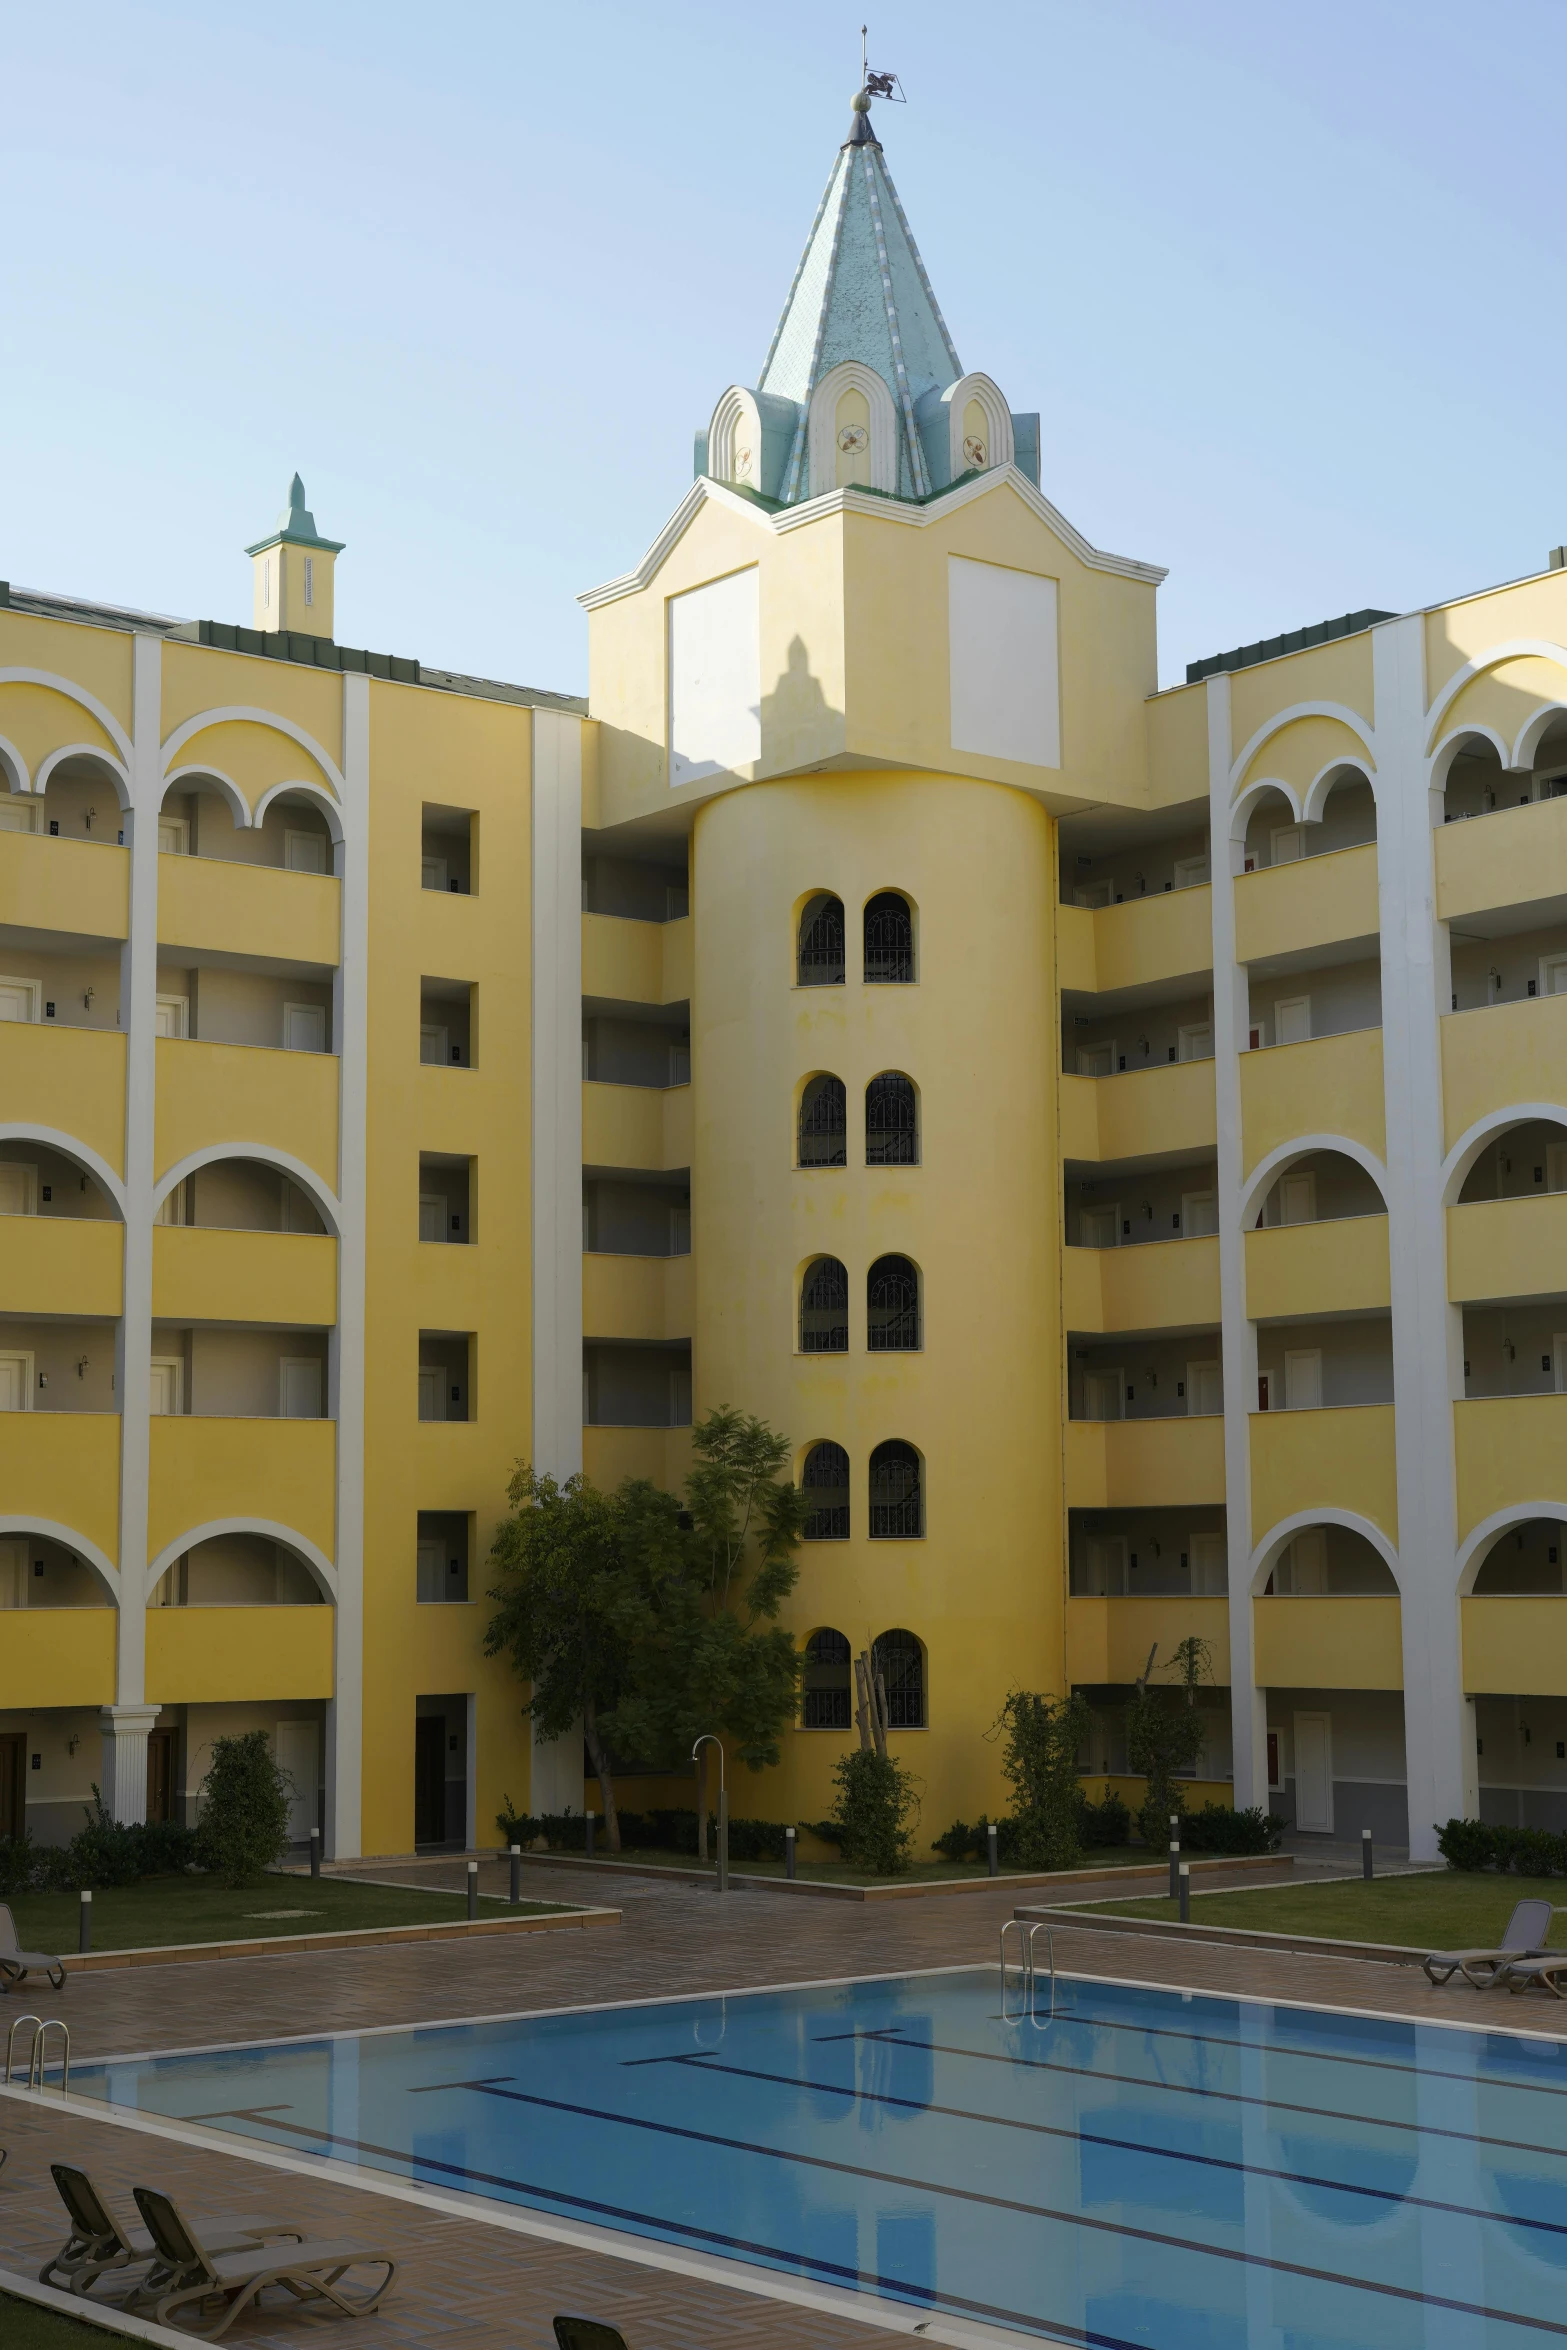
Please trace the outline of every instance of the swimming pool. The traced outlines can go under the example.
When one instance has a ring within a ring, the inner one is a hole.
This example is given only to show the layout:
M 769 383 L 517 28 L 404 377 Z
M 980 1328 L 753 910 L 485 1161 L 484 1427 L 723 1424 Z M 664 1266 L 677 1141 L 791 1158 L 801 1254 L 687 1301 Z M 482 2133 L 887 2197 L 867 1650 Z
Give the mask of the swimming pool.
M 1497 2350 L 1567 2334 L 1567 2043 L 1065 1977 L 1026 2020 L 1007 2018 L 993 1967 L 141 2058 L 73 2071 L 72 2091 L 360 2167 L 918 2308 L 927 2316 L 1110 2350 Z

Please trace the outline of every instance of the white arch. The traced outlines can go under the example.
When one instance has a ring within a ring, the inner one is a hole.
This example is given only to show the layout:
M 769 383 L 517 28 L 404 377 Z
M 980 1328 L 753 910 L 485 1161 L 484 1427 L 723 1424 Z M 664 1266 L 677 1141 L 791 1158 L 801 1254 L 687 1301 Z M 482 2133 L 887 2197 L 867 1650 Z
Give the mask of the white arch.
M 1292 787 L 1279 778 L 1258 778 L 1233 803 L 1231 811 L 1231 844 L 1243 845 L 1251 819 L 1261 798 L 1270 792 L 1283 796 L 1297 821 L 1304 821 L 1302 805 Z
M 730 386 L 717 401 L 709 427 L 707 473 L 714 479 L 760 489 L 762 465 L 762 426 L 759 407 L 754 394 L 744 386 Z M 742 451 L 749 453 L 745 472 L 737 471 L 737 458 Z
M 130 738 L 111 711 L 94 696 L 69 679 L 46 671 L 17 666 L 0 669 L 0 685 L 11 683 L 34 684 L 57 693 L 88 711 L 104 729 L 117 749 L 128 772 L 134 753 Z
M 1249 763 L 1265 742 L 1291 724 L 1303 718 L 1322 717 L 1340 721 L 1357 737 L 1374 767 L 1374 739 L 1371 729 L 1361 717 L 1347 706 L 1327 702 L 1305 701 L 1290 706 L 1261 724 L 1232 763 L 1230 775 L 1231 790 L 1244 774 Z
M 166 772 L 157 798 L 160 811 L 169 793 L 183 783 L 196 781 L 216 786 L 230 809 L 236 829 L 250 829 L 254 821 L 248 802 L 241 788 L 230 776 L 214 767 L 194 764 L 178 767 Z
M 831 492 L 837 485 L 835 421 L 838 403 L 845 390 L 859 390 L 866 398 L 870 415 L 870 487 L 895 494 L 898 484 L 898 421 L 892 395 L 882 376 L 868 366 L 853 360 L 840 363 L 826 373 L 811 395 L 807 417 L 809 460 L 809 494 L 813 497 Z
M 113 1201 L 123 1223 L 125 1212 L 125 1195 L 121 1179 L 101 1156 L 75 1136 L 35 1122 L 0 1119 L 0 1141 L 33 1142 L 54 1150 L 73 1161 L 98 1181 Z
M 277 1542 L 295 1553 L 308 1566 L 327 1600 L 335 1607 L 337 1600 L 337 1577 L 333 1564 L 313 1542 L 285 1524 L 261 1518 L 236 1516 L 208 1521 L 189 1529 L 167 1545 L 148 1566 L 146 1588 L 149 1597 L 174 1561 L 203 1542 L 231 1533 L 251 1534 Z
M 1300 1533 L 1318 1525 L 1333 1525 L 1361 1536 L 1378 1552 L 1402 1593 L 1398 1553 L 1382 1529 L 1360 1514 L 1327 1505 L 1295 1513 L 1273 1525 L 1253 1550 L 1248 1567 L 1248 1589 L 1251 1597 L 1259 1597 L 1284 1548 Z
M 165 770 L 171 769 L 184 745 L 206 729 L 225 723 L 249 722 L 289 737 L 320 765 L 336 792 L 341 796 L 345 789 L 343 776 L 336 762 L 307 731 L 277 712 L 256 707 L 236 705 L 213 708 L 189 718 L 167 738 L 162 747 Z
M 287 1175 L 314 1201 L 332 1237 L 341 1237 L 342 1205 L 316 1172 L 295 1157 L 268 1144 L 234 1140 L 203 1146 L 175 1164 L 156 1181 L 153 1194 L 154 1213 L 178 1184 L 204 1166 L 232 1159 L 251 1159 L 270 1166 Z
M 0 769 L 7 778 L 11 792 L 21 795 L 31 792 L 30 770 L 18 747 L 7 737 L 0 735 Z
M 1498 1537 L 1510 1529 L 1531 1520 L 1544 1519 L 1567 1525 L 1567 1505 L 1560 1501 L 1536 1501 L 1508 1505 L 1480 1522 L 1461 1543 L 1457 1558 L 1457 1592 L 1460 1597 L 1471 1595 L 1474 1583 Z
M 86 758 L 95 761 L 108 770 L 122 811 L 130 807 L 132 798 L 128 773 L 118 760 L 100 746 L 89 744 L 73 744 L 53 750 L 41 761 L 31 786 L 35 796 L 43 794 L 56 768 L 70 758 Z
M 948 417 L 948 443 L 949 479 L 953 481 L 973 468 L 964 450 L 963 418 L 969 401 L 977 401 L 985 415 L 987 446 L 985 470 L 1008 466 L 1015 462 L 1014 436 L 1011 412 L 999 388 L 988 375 L 977 371 L 963 376 L 940 396 Z
M 1302 805 L 1303 821 L 1310 823 L 1320 823 L 1323 819 L 1323 810 L 1333 788 L 1352 775 L 1366 782 L 1375 793 L 1375 782 L 1368 763 L 1349 757 L 1341 757 L 1328 762 L 1312 780 L 1305 793 Z
M 1299 1136 L 1275 1147 L 1259 1163 L 1246 1180 L 1241 1193 L 1240 1212 L 1243 1229 L 1248 1229 L 1251 1212 L 1272 1186 L 1278 1175 L 1299 1158 L 1319 1152 L 1330 1152 L 1346 1156 L 1362 1167 L 1375 1183 L 1386 1207 L 1389 1187 L 1386 1166 L 1361 1143 L 1341 1134 L 1319 1133 Z
M 283 794 L 292 793 L 306 797 L 319 806 L 326 817 L 330 835 L 335 845 L 342 845 L 346 837 L 341 804 L 318 784 L 302 779 L 282 781 L 268 787 L 257 804 L 252 819 L 254 826 L 260 827 L 270 806 Z
M 1450 769 L 1460 752 L 1471 742 L 1484 741 L 1495 750 L 1500 767 L 1507 771 L 1510 763 L 1509 750 L 1504 738 L 1488 725 L 1470 722 L 1454 730 L 1429 755 L 1429 783 L 1432 790 L 1445 790 Z
M 1534 1103 L 1516 1103 L 1486 1114 L 1474 1123 L 1446 1155 L 1441 1172 L 1441 1204 L 1445 1208 L 1456 1204 L 1463 1184 L 1486 1144 L 1500 1134 L 1535 1121 L 1567 1127 L 1567 1103 Z
M 1430 705 L 1426 738 L 1428 747 L 1436 738 L 1443 716 L 1465 686 L 1476 677 L 1510 659 L 1536 657 L 1551 661 L 1567 671 L 1567 648 L 1550 640 L 1521 638 L 1502 642 L 1476 659 L 1461 666 L 1447 682 Z
M 96 1573 L 114 1607 L 118 1609 L 121 1603 L 121 1584 L 118 1571 L 99 1547 L 69 1526 L 28 1513 L 0 1508 L 0 1534 L 35 1534 L 58 1543 L 76 1554 Z

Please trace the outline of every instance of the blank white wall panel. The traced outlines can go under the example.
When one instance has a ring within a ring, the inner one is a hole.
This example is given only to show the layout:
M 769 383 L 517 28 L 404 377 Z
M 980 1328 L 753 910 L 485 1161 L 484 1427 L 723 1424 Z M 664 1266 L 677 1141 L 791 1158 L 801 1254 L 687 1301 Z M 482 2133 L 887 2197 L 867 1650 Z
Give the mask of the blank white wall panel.
M 1057 632 L 1057 583 L 1052 579 L 982 562 L 949 557 L 949 645 L 952 748 L 991 757 L 1056 768 L 1060 765 L 1059 676 Z
M 671 787 L 752 765 L 761 756 L 758 570 L 752 567 L 671 599 L 668 605 L 670 754 L 669 779 Z

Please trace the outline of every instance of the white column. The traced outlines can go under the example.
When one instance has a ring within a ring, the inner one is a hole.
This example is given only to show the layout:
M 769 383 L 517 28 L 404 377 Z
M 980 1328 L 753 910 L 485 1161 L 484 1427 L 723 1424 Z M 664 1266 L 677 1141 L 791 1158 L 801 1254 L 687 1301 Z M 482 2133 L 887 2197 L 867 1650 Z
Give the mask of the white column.
M 370 679 L 347 673 L 343 680 L 344 843 L 341 854 L 342 933 L 335 1001 L 340 1093 L 338 1188 L 340 1208 L 338 1300 L 332 1360 L 337 1456 L 334 1694 L 328 1709 L 326 1748 L 326 1847 L 332 1859 L 355 1858 L 361 1851 L 363 1709 L 366 1235 L 370 754 Z
M 1247 1314 L 1241 1200 L 1244 1172 L 1239 1057 L 1246 1038 L 1249 1016 L 1248 974 L 1236 962 L 1232 858 L 1230 841 L 1233 761 L 1230 677 L 1220 672 L 1207 680 L 1213 992 L 1225 1469 L 1234 1794 L 1236 1808 L 1268 1803 L 1265 1692 L 1256 1688 L 1250 1565 L 1252 1548 L 1249 1417 L 1257 1392 L 1256 1331 Z
M 1380 625 L 1372 633 L 1382 975 L 1382 1001 L 1406 1759 L 1411 1854 L 1436 1858 L 1433 1824 L 1463 1813 L 1473 1730 L 1463 1695 L 1456 1578 L 1456 1503 L 1452 1403 L 1462 1391 L 1462 1317 L 1448 1302 L 1445 1218 L 1439 1186 L 1444 1153 L 1439 1020 L 1450 999 L 1449 941 L 1435 914 L 1431 797 L 1423 741 L 1426 719 L 1423 618 L 1418 614 Z
M 161 1709 L 158 1705 L 119 1704 L 102 1706 L 99 1714 L 103 1748 L 100 1792 L 104 1807 L 115 1820 L 127 1824 L 143 1823 L 146 1819 L 148 1735 Z

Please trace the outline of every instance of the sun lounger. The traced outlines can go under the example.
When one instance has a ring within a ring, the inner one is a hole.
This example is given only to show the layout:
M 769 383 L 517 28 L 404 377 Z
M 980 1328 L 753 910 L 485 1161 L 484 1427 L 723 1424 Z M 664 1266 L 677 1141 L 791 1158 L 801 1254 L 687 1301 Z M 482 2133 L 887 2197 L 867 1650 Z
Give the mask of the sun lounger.
M 394 2280 L 397 2265 L 390 2256 L 349 2240 L 306 2241 L 225 2254 L 201 2241 L 167 2195 L 139 2186 L 132 2191 L 165 2272 L 156 2295 L 140 2294 L 140 2307 L 160 2325 L 173 2324 L 177 2318 L 199 2320 L 188 2329 L 208 2340 L 220 2337 L 240 2313 L 258 2303 L 263 2292 L 274 2285 L 292 2297 L 294 2304 L 319 2316 L 323 2304 L 351 2317 L 373 2314 Z M 375 2286 L 359 2292 L 339 2282 L 348 2272 L 363 2265 L 385 2270 Z
M 1525 1899 L 1517 1904 L 1498 1947 L 1429 1953 L 1422 1964 L 1432 1984 L 1446 1983 L 1457 1972 L 1478 1989 L 1495 1986 L 1501 1975 L 1518 1961 L 1541 1956 L 1545 1951 L 1553 1910 L 1552 1903 L 1542 1899 Z
M 0 1902 L 0 1979 L 7 1990 L 33 1972 L 45 1973 L 54 1989 L 62 1989 L 65 1979 L 65 1970 L 59 1957 L 23 1950 L 19 1944 L 13 1917 L 8 1905 Z
M 1497 1980 L 1510 1992 L 1521 1992 L 1537 1984 L 1553 1993 L 1559 1999 L 1567 1999 L 1567 1951 L 1534 1955 L 1510 1961 L 1498 1971 Z
M 109 2290 L 102 2298 L 118 2298 L 145 2290 L 155 2271 L 156 2249 L 151 2236 L 141 2229 L 123 2229 L 89 2175 L 73 2166 L 56 2163 L 50 2168 L 70 2221 L 70 2234 L 64 2246 L 39 2272 L 40 2283 L 86 2296 L 100 2279 L 109 2279 Z M 240 2251 L 273 2238 L 299 2240 L 300 2230 L 274 2223 L 261 2216 L 244 2215 L 202 2222 L 204 2236 L 225 2252 Z
M 599 2321 L 571 2315 L 556 2315 L 553 2324 L 558 2350 L 628 2350 L 623 2335 L 616 2329 Z

